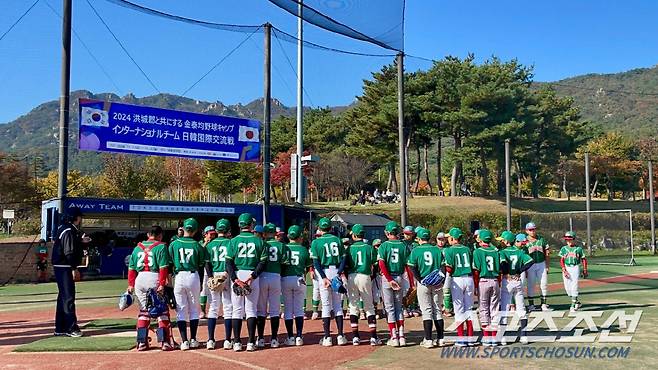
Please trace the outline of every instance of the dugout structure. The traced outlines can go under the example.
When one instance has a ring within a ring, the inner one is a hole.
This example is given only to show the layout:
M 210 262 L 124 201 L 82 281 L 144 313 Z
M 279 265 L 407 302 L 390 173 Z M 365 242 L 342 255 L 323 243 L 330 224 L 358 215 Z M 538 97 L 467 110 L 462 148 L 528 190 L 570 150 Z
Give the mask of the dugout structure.
M 586 249 L 588 259 L 590 263 L 599 264 L 624 265 L 631 266 L 636 265 L 635 256 L 636 250 L 633 231 L 633 215 L 631 209 L 621 210 L 602 210 L 590 211 L 591 223 L 591 245 L 587 245 L 587 211 L 576 211 L 522 214 L 520 218 L 520 229 L 523 230 L 527 222 L 533 222 L 537 225 L 539 233 L 548 241 L 555 256 L 561 247 L 565 244 L 562 238 L 566 231 L 576 232 L 579 241 Z
M 107 198 L 80 198 L 66 197 L 65 208 L 79 207 L 84 215 L 81 229 L 93 238 L 88 249 L 89 263 L 87 275 L 114 276 L 123 276 L 126 272 L 125 257 L 130 254 L 137 242 L 145 240 L 147 231 L 154 225 L 160 225 L 164 232 L 163 241 L 168 244 L 185 218 L 192 217 L 197 219 L 201 230 L 208 225 L 214 225 L 219 218 L 227 218 L 231 223 L 233 236 L 238 234 L 237 218 L 241 213 L 250 212 L 258 224 L 262 224 L 262 204 L 211 203 L 207 202 L 185 202 L 161 200 L 113 199 Z M 271 205 L 269 221 L 284 229 L 291 225 L 296 224 L 308 229 L 314 215 L 313 211 L 302 207 Z M 57 211 L 58 199 L 52 199 L 42 202 L 41 239 L 50 240 L 58 228 L 59 216 Z M 200 231 L 195 238 L 201 239 Z

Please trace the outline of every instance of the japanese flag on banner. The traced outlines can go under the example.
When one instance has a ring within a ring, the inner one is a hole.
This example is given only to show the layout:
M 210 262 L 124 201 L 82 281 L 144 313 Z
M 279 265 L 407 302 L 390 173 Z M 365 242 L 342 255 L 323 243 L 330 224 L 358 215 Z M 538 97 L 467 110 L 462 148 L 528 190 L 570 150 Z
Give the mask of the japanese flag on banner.
M 81 122 L 82 125 L 86 126 L 105 127 L 109 127 L 109 121 L 108 112 L 106 111 L 89 107 L 82 107 Z
M 259 129 L 257 128 L 246 126 L 239 126 L 239 132 L 238 141 L 245 142 L 259 142 Z

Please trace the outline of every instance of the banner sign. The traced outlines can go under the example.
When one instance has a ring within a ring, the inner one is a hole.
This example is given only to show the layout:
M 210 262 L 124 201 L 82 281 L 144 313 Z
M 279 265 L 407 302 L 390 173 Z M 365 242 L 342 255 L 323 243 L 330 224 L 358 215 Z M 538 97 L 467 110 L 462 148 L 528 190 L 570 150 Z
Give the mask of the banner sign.
M 173 110 L 85 99 L 79 99 L 79 149 L 82 150 L 183 157 L 236 162 L 254 162 L 259 160 L 260 150 L 259 132 L 260 122 L 255 120 L 177 111 Z

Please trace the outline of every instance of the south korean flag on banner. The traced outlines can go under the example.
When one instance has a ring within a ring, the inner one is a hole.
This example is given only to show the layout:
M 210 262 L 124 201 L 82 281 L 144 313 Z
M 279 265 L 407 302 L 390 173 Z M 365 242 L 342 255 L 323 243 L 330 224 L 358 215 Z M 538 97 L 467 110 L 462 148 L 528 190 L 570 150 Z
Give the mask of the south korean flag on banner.
M 259 142 L 259 129 L 257 128 L 246 126 L 239 126 L 239 132 L 238 141 L 243 142 Z
M 87 126 L 102 127 L 109 127 L 109 119 L 108 112 L 106 111 L 89 107 L 82 107 L 81 121 L 81 125 Z

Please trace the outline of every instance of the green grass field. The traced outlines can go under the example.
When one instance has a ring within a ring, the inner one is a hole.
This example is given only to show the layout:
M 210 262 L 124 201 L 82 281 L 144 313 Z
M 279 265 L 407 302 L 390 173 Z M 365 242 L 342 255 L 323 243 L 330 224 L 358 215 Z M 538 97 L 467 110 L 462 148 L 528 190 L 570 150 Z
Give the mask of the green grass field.
M 20 346 L 14 349 L 14 352 L 65 352 L 88 351 L 127 351 L 132 349 L 135 345 L 135 341 L 134 337 L 110 337 L 96 336 L 94 337 L 68 338 L 66 337 L 50 337 Z

